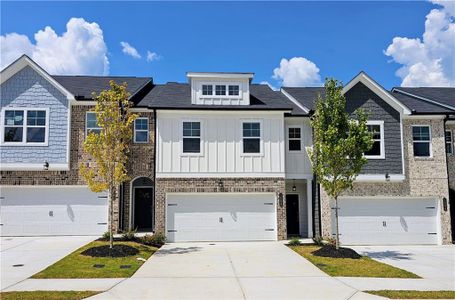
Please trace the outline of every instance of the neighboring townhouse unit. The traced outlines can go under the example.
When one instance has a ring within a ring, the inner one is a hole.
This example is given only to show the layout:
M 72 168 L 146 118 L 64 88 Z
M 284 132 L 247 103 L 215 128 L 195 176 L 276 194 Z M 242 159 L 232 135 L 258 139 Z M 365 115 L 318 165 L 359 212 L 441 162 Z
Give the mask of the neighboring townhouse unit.
M 87 158 L 82 148 L 87 132 L 98 130 L 92 93 L 109 88 L 109 80 L 127 83 L 134 111 L 140 116 L 135 121 L 128 170 L 131 180 L 122 185 L 115 201 L 113 226 L 119 231 L 134 229 L 145 232 L 163 232 L 170 241 L 236 241 L 285 239 L 290 236 L 312 237 L 316 235 L 333 236 L 333 204 L 316 182 L 306 150 L 313 145 L 310 121 L 318 95 L 324 96 L 324 87 L 286 88 L 276 91 L 263 84 L 252 84 L 254 73 L 187 73 L 188 83 L 153 84 L 152 78 L 87 76 L 51 76 L 28 57 L 23 56 L 1 72 L 0 181 L 0 235 L 79 235 L 100 234 L 107 230 L 108 209 L 106 195 L 91 192 L 79 174 L 79 165 Z M 374 146 L 366 155 L 368 160 L 351 191 L 347 191 L 340 200 L 340 221 L 341 241 L 347 244 L 438 244 L 451 242 L 450 210 L 454 207 L 455 172 L 454 145 L 455 123 L 455 88 L 395 88 L 388 92 L 363 72 L 344 87 L 349 114 L 362 107 L 369 113 L 368 125 L 373 134 Z

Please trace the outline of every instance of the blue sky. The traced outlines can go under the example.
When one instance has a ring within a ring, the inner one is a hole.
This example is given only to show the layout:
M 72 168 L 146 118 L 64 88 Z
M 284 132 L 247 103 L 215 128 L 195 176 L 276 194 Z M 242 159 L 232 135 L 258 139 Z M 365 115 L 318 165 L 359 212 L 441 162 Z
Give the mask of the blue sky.
M 152 76 L 157 83 L 171 81 L 186 81 L 185 72 L 190 71 L 238 71 L 255 73 L 254 82 L 266 81 L 278 87 L 285 76 L 296 76 L 291 69 L 287 74 L 273 78 L 274 69 L 280 67 L 281 58 L 289 60 L 294 57 L 301 57 L 315 65 L 321 80 L 329 76 L 339 79 L 346 83 L 362 69 L 387 88 L 401 84 L 403 80 L 394 73 L 408 62 L 399 64 L 399 54 L 385 55 L 384 51 L 391 45 L 394 37 L 422 38 L 425 28 L 425 19 L 432 9 L 441 7 L 429 2 L 400 2 L 200 2 L 1 2 L 1 36 L 13 33 L 27 36 L 34 48 L 36 42 L 33 35 L 49 25 L 59 37 L 67 30 L 66 25 L 71 18 L 82 18 L 88 23 L 97 23 L 102 32 L 110 75 Z M 122 52 L 121 42 L 126 42 L 136 49 L 141 58 L 135 58 Z M 147 63 L 146 51 L 155 53 L 159 58 Z M 302 80 L 296 82 L 312 85 L 318 80 Z M 298 64 L 297 71 L 305 72 L 305 64 Z M 4 44 L 15 45 L 11 40 L 5 38 Z M 91 73 L 89 68 L 77 71 Z M 453 16 L 449 16 L 449 23 L 453 24 Z M 98 54 L 105 50 L 96 49 Z

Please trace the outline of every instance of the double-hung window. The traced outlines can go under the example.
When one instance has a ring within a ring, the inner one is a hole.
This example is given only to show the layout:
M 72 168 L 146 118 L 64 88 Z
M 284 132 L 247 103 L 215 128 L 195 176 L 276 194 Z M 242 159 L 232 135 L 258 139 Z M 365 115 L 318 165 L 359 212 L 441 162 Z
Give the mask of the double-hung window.
M 242 133 L 243 131 L 243 153 L 248 154 L 260 153 L 261 151 L 261 123 L 259 122 L 243 122 Z
M 91 132 L 98 134 L 101 132 L 101 129 L 98 124 L 97 117 L 95 112 L 87 112 L 86 115 L 86 137 Z
M 2 142 L 7 144 L 16 145 L 24 144 L 31 145 L 44 145 L 47 143 L 48 119 L 48 109 L 4 109 L 3 131 Z
M 384 148 L 385 150 L 384 143 L 384 122 L 382 121 L 367 121 L 367 127 L 368 131 L 372 134 L 373 144 L 371 149 L 365 152 L 365 157 L 368 158 L 372 159 L 377 158 L 383 158 L 385 157 Z
M 301 139 L 302 141 L 301 134 L 301 127 L 289 127 L 288 130 L 288 147 L 289 151 L 301 151 Z
M 148 143 L 149 141 L 149 136 L 148 132 L 149 132 L 148 122 L 148 118 L 136 118 L 134 122 L 134 142 L 137 143 Z
M 431 137 L 430 126 L 426 125 L 422 126 L 412 126 L 413 148 L 413 150 L 414 156 L 419 157 L 431 157 Z
M 198 121 L 184 121 L 182 125 L 183 135 L 183 141 L 182 152 L 188 154 L 197 154 L 201 153 L 201 123 Z
M 454 148 L 453 134 L 451 130 L 446 130 L 445 133 L 445 137 L 446 153 L 449 154 L 453 154 L 454 152 L 453 146 Z

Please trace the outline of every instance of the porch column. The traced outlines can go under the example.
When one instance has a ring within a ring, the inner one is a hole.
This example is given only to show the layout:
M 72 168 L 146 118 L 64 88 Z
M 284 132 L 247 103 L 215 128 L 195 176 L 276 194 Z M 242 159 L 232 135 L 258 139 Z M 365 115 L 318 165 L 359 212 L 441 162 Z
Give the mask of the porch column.
M 313 222 L 312 203 L 312 180 L 308 179 L 306 180 L 307 184 L 307 207 L 308 227 L 308 237 L 311 238 L 313 237 Z

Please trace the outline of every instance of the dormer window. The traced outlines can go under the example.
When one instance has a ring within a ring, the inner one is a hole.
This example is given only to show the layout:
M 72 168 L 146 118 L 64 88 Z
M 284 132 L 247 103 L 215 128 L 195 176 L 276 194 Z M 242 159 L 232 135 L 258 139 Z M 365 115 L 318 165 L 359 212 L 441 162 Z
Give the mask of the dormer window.
M 226 95 L 226 86 L 224 85 L 216 85 L 215 88 L 215 94 L 218 96 L 222 96 Z
M 232 96 L 238 96 L 239 94 L 239 85 L 229 85 L 229 95 Z
M 207 95 L 213 95 L 213 86 L 211 85 L 202 85 L 202 95 L 206 96 Z

